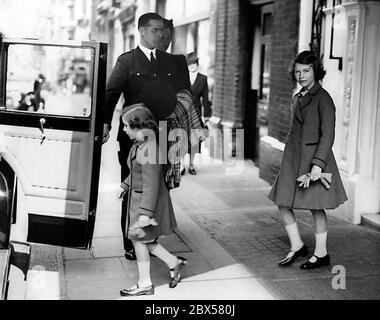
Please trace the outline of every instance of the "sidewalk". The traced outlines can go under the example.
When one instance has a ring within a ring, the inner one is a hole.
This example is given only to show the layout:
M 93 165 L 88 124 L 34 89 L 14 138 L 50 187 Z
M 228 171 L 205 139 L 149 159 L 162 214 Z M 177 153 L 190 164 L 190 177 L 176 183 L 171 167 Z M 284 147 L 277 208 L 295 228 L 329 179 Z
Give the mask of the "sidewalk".
M 59 268 L 60 282 L 60 299 L 69 299 L 196 300 L 314 299 L 380 299 L 380 232 L 375 229 L 349 223 L 335 217 L 333 212 L 328 212 L 329 229 L 328 248 L 332 261 L 332 266 L 310 271 L 298 269 L 303 260 L 296 261 L 290 268 L 279 268 L 276 263 L 283 258 L 289 247 L 286 233 L 280 222 L 277 207 L 266 197 L 271 187 L 259 177 L 258 170 L 251 161 L 240 162 L 244 167 L 243 173 L 236 175 L 227 175 L 225 170 L 233 165 L 210 159 L 205 151 L 203 163 L 197 165 L 197 175 L 184 174 L 180 188 L 171 191 L 178 227 L 177 233 L 160 240 L 171 252 L 187 258 L 189 262 L 183 273 L 183 279 L 175 289 L 168 288 L 168 271 L 166 266 L 154 256 L 151 260 L 151 276 L 156 288 L 155 295 L 130 298 L 121 298 L 118 291 L 136 283 L 138 275 L 136 262 L 124 259 L 120 226 L 120 203 L 116 198 L 119 182 L 119 169 L 117 157 L 117 145 L 114 134 L 103 149 L 98 206 L 92 252 L 64 248 L 61 255 L 63 268 Z M 297 211 L 297 217 L 302 237 L 312 253 L 314 247 L 314 237 L 312 215 L 305 211 Z M 333 284 L 338 282 L 342 289 L 334 289 Z M 336 275 L 342 276 L 337 280 Z
M 113 165 L 116 161 L 116 151 L 111 151 L 113 144 L 105 144 L 103 154 L 99 199 L 92 252 L 63 248 L 64 277 L 65 288 L 61 288 L 61 299 L 135 299 L 180 300 L 215 299 L 219 300 L 272 299 L 272 295 L 268 291 L 248 270 L 243 264 L 238 262 L 196 222 L 188 215 L 182 207 L 183 201 L 188 201 L 181 197 L 181 189 L 172 191 L 174 208 L 179 228 L 175 234 L 160 240 L 163 245 L 177 255 L 185 257 L 190 261 L 184 270 L 183 279 L 175 289 L 170 289 L 168 285 L 169 273 L 167 267 L 158 258 L 152 257 L 151 262 L 151 268 L 152 280 L 156 288 L 155 295 L 132 298 L 122 298 L 119 294 L 120 289 L 131 286 L 137 282 L 138 274 L 136 262 L 125 260 L 123 253 L 120 225 L 120 201 L 115 198 L 119 186 L 118 167 Z
M 235 176 L 225 174 L 226 164 L 213 164 L 201 165 L 196 176 L 185 175 L 181 188 L 172 193 L 173 198 L 189 217 L 195 221 L 234 258 L 248 269 L 253 277 L 267 289 L 273 299 L 380 299 L 380 230 L 361 225 L 354 225 L 335 216 L 333 211 L 327 212 L 329 228 L 328 239 L 328 250 L 331 257 L 331 266 L 315 270 L 302 270 L 298 267 L 305 260 L 299 259 L 291 267 L 279 268 L 276 263 L 283 258 L 289 247 L 288 238 L 279 218 L 278 208 L 266 197 L 270 190 L 269 184 L 259 178 L 259 169 L 250 161 L 244 161 L 244 173 Z M 312 254 L 314 248 L 314 224 L 310 211 L 296 210 L 296 215 L 302 238 Z

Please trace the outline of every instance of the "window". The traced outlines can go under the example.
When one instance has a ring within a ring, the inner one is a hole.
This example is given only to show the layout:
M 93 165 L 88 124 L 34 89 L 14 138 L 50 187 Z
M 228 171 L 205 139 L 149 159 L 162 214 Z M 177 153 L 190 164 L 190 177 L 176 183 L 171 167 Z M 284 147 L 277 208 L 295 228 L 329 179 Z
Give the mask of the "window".
M 8 46 L 8 56 L 6 86 L 6 109 L 23 112 L 29 112 L 46 113 L 59 115 L 78 116 L 89 116 L 91 112 L 91 98 L 93 75 L 94 51 L 89 48 L 57 47 L 53 46 L 44 46 L 24 44 L 16 44 Z
M 270 35 L 272 31 L 272 26 L 273 20 L 271 11 L 263 14 L 262 32 L 263 36 Z

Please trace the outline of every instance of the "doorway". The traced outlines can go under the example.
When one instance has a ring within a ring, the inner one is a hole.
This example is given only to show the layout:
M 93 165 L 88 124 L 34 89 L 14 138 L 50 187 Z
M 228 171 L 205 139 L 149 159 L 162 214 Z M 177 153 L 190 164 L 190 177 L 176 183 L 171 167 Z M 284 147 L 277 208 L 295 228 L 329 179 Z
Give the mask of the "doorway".
M 247 132 L 249 140 L 253 140 L 251 136 L 255 137 L 253 144 L 247 147 L 248 152 L 247 157 L 252 159 L 257 167 L 259 166 L 260 154 L 260 139 L 268 134 L 268 111 L 270 91 L 271 65 L 271 58 L 273 14 L 273 3 L 262 5 L 251 5 L 251 13 L 250 26 L 251 32 L 249 33 L 250 41 L 250 77 L 248 77 L 249 85 L 248 84 L 246 115 L 245 115 Z

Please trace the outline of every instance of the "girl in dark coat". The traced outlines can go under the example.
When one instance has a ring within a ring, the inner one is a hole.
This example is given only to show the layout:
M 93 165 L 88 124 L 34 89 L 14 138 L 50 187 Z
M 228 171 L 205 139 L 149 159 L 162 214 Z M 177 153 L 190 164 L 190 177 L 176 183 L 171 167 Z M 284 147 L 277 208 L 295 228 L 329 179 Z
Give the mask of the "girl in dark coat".
M 169 268 L 171 277 L 169 287 L 174 288 L 180 280 L 182 267 L 188 262 L 185 258 L 174 256 L 156 241 L 160 236 L 171 234 L 177 226 L 170 196 L 163 177 L 162 166 L 159 162 L 159 148 L 157 144 L 156 137 L 158 130 L 157 124 L 150 110 L 141 103 L 123 109 L 122 118 L 124 125 L 124 130 L 134 142 L 129 154 L 127 162 L 131 172 L 128 177 L 121 185 L 118 196 L 121 200 L 127 192 L 127 213 L 128 223 L 126 233 L 128 238 L 132 241 L 135 251 L 139 273 L 138 283 L 130 288 L 121 290 L 120 295 L 125 296 L 149 295 L 154 294 L 154 288 L 150 276 L 150 253 L 156 256 L 165 262 Z
M 291 244 L 291 249 L 287 256 L 279 262 L 280 267 L 292 264 L 299 257 L 303 257 L 308 254 L 308 250 L 301 239 L 294 214 L 293 209 L 306 209 L 311 210 L 314 219 L 316 244 L 313 256 L 305 263 L 301 265 L 301 269 L 313 269 L 330 264 L 330 257 L 326 251 L 327 229 L 327 219 L 324 209 L 334 209 L 348 199 L 346 195 L 332 150 L 335 133 L 335 106 L 328 92 L 322 88 L 318 82 L 323 78 L 326 73 L 317 57 L 311 51 L 303 51 L 296 56 L 291 69 L 291 77 L 303 87 L 295 97 L 292 104 L 293 114 L 292 124 L 285 147 L 280 171 L 268 197 L 277 204 Z M 326 174 L 331 174 L 331 184 L 324 178 Z

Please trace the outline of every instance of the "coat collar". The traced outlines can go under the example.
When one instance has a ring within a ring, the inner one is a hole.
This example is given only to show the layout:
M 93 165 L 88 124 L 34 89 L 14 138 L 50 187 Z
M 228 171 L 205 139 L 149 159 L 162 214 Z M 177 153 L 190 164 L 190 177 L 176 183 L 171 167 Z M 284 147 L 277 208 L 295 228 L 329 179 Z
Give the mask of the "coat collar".
M 306 93 L 302 98 L 300 102 L 300 110 L 301 110 L 312 101 L 313 96 L 315 96 L 321 87 L 319 83 L 317 82 L 315 82 L 315 83 L 311 89 L 307 92 Z M 300 94 L 300 93 L 301 92 L 297 93 Z
M 136 58 L 139 62 L 139 66 L 140 66 L 142 70 L 141 71 L 147 72 L 152 69 L 152 65 L 150 61 L 146 56 L 139 46 L 138 45 L 135 49 Z
M 194 88 L 195 89 L 201 85 L 201 76 L 199 72 L 198 72 L 195 79 L 193 85 L 192 83 L 192 88 L 194 92 Z
M 133 160 L 135 158 L 136 158 L 137 151 L 138 147 L 140 149 L 145 143 L 145 141 L 139 141 L 135 140 L 133 145 L 131 149 L 130 159 Z
M 149 61 L 150 61 L 150 56 L 152 52 L 154 57 L 156 60 L 157 58 L 157 53 L 156 55 L 157 50 L 156 48 L 152 49 L 149 49 L 140 44 L 139 43 L 138 47 L 144 54 Z

